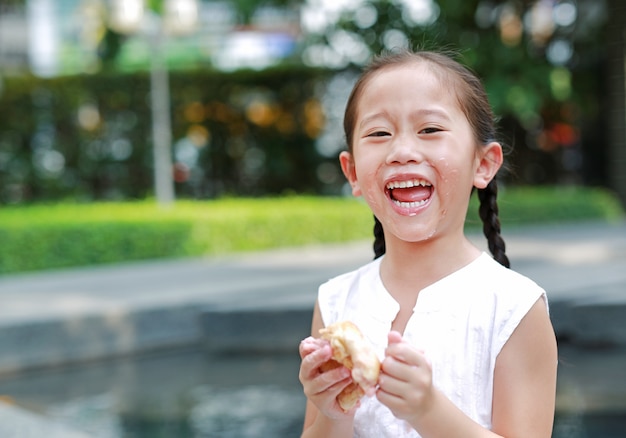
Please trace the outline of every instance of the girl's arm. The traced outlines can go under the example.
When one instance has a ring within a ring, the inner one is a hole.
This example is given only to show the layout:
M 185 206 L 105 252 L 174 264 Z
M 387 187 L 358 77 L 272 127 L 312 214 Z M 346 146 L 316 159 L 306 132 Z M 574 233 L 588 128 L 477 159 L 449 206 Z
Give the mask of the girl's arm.
M 428 362 L 422 354 L 403 341 L 397 332 L 390 333 L 386 359 L 383 363 L 383 372 L 379 381 L 378 399 L 389 407 L 397 417 L 405 419 L 425 438 L 484 437 L 502 437 L 511 438 L 522 437 L 551 438 L 555 401 L 557 354 L 555 336 L 546 309 L 544 301 L 540 298 L 522 320 L 501 351 L 497 359 L 494 380 L 492 431 L 485 429 L 466 415 L 432 385 L 432 373 Z
M 556 339 L 546 308 L 544 299 L 539 299 L 520 323 L 498 356 L 494 376 L 494 393 L 492 426 L 493 430 L 506 437 L 550 437 L 553 425 L 555 406 L 557 363 L 558 358 Z
M 327 438 L 340 437 L 344 438 L 353 436 L 353 417 L 358 405 L 349 412 L 345 413 L 339 406 L 336 400 L 337 396 L 346 386 L 352 382 L 350 372 L 346 367 L 341 367 L 322 373 L 319 369 L 321 365 L 329 360 L 333 354 L 327 342 L 315 339 L 323 325 L 318 304 L 316 304 L 313 315 L 312 330 L 312 336 L 302 341 L 300 345 L 300 353 L 302 360 L 299 377 L 307 397 L 307 403 L 302 437 L 314 437 Z

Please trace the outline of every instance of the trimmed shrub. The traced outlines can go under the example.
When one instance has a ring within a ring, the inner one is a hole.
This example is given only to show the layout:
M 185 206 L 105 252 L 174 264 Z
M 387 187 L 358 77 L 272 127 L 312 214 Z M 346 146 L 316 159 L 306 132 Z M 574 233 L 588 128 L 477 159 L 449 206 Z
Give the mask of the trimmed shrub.
M 229 198 L 205 201 L 178 201 L 172 208 L 162 209 L 155 202 L 34 205 L 22 207 L 3 207 L 0 212 L 0 274 L 14 272 L 131 261 L 136 260 L 222 254 L 282 247 L 372 239 L 373 218 L 365 203 L 358 199 L 295 196 L 277 198 Z M 501 191 L 499 203 L 504 230 L 528 224 L 569 222 L 585 220 L 614 221 L 624 217 L 619 202 L 611 193 L 600 189 L 516 188 Z M 473 196 L 466 223 L 468 229 L 477 231 L 481 224 L 476 212 L 478 204 Z

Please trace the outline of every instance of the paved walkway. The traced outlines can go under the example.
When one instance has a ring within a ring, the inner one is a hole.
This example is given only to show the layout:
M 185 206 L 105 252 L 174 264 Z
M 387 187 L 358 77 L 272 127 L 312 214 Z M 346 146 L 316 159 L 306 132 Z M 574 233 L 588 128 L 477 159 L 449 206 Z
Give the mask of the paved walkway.
M 310 311 L 314 303 L 317 286 L 328 278 L 356 267 L 371 259 L 370 241 L 338 245 L 313 246 L 215 258 L 156 261 L 5 276 L 0 278 L 0 374 L 44 365 L 101 358 L 113 355 L 193 343 L 206 336 L 206 327 L 198 323 L 199 314 L 240 311 L 280 312 L 297 310 Z M 539 226 L 516 229 L 506 233 L 507 248 L 513 268 L 531 277 L 547 290 L 557 329 L 564 335 L 584 338 L 585 342 L 609 341 L 626 344 L 625 323 L 613 320 L 621 315 L 626 304 L 626 222 L 612 225 L 593 223 L 559 226 Z M 602 326 L 593 328 L 589 308 L 597 318 L 604 318 Z M 586 317 L 583 333 L 572 321 Z M 484 238 L 472 234 L 471 239 L 484 248 Z M 577 311 L 584 305 L 585 312 Z

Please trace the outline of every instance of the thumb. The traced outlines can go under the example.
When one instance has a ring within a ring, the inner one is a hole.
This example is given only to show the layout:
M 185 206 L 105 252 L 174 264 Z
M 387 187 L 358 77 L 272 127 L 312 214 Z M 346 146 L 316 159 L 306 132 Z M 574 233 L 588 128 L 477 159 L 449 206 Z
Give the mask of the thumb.
M 402 336 L 399 332 L 395 331 L 390 331 L 388 335 L 388 345 L 389 345 L 402 342 Z

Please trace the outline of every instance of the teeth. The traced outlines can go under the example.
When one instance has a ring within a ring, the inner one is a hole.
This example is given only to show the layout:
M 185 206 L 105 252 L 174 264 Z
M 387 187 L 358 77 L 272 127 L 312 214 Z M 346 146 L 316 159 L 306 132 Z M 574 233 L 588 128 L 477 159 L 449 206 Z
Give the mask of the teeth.
M 395 204 L 402 208 L 407 208 L 405 209 L 411 208 L 415 208 L 424 205 L 427 201 L 428 200 L 424 200 L 416 202 L 403 202 L 395 200 L 392 200 Z
M 386 187 L 387 189 L 391 190 L 399 188 L 408 188 L 420 186 L 429 187 L 432 185 L 425 180 L 419 179 L 412 179 L 414 180 L 398 181 L 393 181 L 388 183 Z

